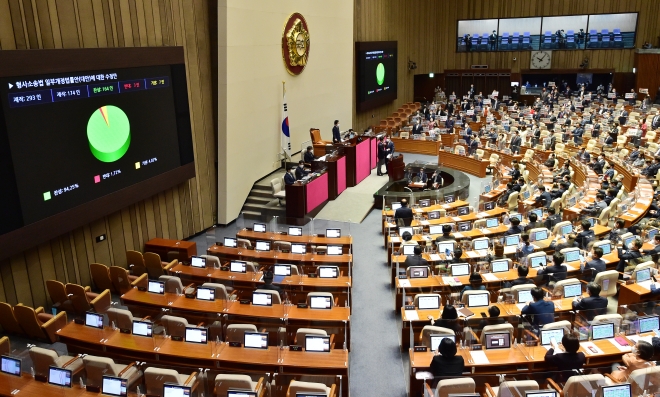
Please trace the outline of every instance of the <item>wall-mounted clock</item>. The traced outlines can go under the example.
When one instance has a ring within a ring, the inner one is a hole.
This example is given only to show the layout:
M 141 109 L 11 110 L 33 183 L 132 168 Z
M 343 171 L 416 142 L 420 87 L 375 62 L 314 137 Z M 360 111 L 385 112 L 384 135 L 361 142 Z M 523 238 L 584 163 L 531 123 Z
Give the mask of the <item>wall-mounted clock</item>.
M 531 51 L 530 69 L 551 69 L 552 52 L 550 51 Z

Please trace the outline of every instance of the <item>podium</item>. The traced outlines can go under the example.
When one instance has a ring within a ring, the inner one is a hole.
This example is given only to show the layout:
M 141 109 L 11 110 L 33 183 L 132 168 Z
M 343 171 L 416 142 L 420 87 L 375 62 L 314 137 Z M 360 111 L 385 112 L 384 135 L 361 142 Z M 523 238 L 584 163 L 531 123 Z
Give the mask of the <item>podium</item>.
M 393 157 L 389 163 L 388 167 L 389 181 L 392 182 L 400 180 L 404 178 L 404 172 L 405 166 L 402 153 L 394 157 Z

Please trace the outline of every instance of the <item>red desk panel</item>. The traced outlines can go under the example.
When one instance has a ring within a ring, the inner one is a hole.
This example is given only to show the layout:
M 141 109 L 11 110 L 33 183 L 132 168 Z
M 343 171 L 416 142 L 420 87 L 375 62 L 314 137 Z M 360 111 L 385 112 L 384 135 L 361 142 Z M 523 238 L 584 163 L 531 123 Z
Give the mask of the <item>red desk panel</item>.
M 371 139 L 366 139 L 361 142 L 357 144 L 356 151 L 356 184 L 360 183 L 363 180 L 370 175 L 371 170 L 371 166 L 370 153 L 371 155 L 370 145 Z
M 316 178 L 306 185 L 306 213 L 313 211 L 316 207 L 328 200 L 328 174 L 324 172 L 324 174 Z
M 337 195 L 339 195 L 346 190 L 347 185 L 346 180 L 346 157 L 342 156 L 337 162 Z

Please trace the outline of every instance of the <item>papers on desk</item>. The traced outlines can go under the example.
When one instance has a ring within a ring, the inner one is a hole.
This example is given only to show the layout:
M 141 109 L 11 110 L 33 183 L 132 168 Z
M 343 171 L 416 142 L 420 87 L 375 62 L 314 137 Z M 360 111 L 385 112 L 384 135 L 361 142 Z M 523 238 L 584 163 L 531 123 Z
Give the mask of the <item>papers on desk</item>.
M 390 237 L 390 241 L 393 243 L 400 243 L 401 241 L 402 240 L 398 237 Z
M 425 220 L 422 220 L 418 222 L 420 223 L 420 224 L 425 226 L 429 225 L 429 221 Z
M 488 234 L 493 232 L 491 230 L 487 228 L 482 228 L 484 229 L 481 229 L 483 234 Z
M 488 364 L 490 363 L 484 351 L 470 351 L 470 355 L 474 364 Z
M 441 259 L 440 255 L 438 254 L 431 254 L 429 255 L 430 261 L 440 261 Z
M 463 219 L 461 217 L 457 216 L 456 217 L 452 217 L 451 219 L 456 222 L 461 222 Z
M 457 232 L 452 234 L 455 236 L 453 237 L 458 238 L 462 238 L 465 236 L 461 233 Z
M 631 335 L 630 335 L 626 337 L 628 338 L 628 339 L 636 344 L 640 340 L 648 342 L 650 344 L 652 344 L 652 335 L 647 336 Z
M 416 310 L 405 310 L 404 312 L 406 321 L 415 321 L 419 320 L 419 318 Z
M 657 289 L 660 285 L 659 283 L 654 283 L 653 280 L 648 280 L 641 282 L 637 282 L 637 286 L 638 285 L 650 291 L 651 289 L 651 285 L 655 285 L 655 286 Z
M 521 312 L 522 310 L 526 305 L 526 303 L 517 303 L 516 305 Z
M 488 213 L 484 212 L 480 212 L 476 214 L 476 217 L 479 218 L 484 218 L 488 216 Z
M 624 352 L 629 352 L 632 350 L 632 346 L 622 346 L 613 338 L 606 339 L 613 344 L 619 351 Z
M 325 155 L 320 157 L 316 160 L 319 161 L 324 161 L 326 160 L 326 156 L 328 155 Z
M 417 213 L 421 213 L 424 211 L 421 209 L 415 209 L 413 210 Z
M 458 278 L 443 276 L 442 279 L 444 284 L 446 284 L 452 286 L 462 286 L 462 284 L 460 280 Z
M 581 342 L 580 344 L 584 351 L 587 355 L 603 354 L 605 353 L 592 342 Z
M 398 279 L 399 283 L 399 286 L 403 288 L 407 288 L 411 287 L 410 281 L 407 279 Z
M 500 281 L 500 279 L 495 275 L 491 273 L 485 273 L 481 276 L 487 281 Z
M 451 206 L 452 205 L 446 204 L 445 204 L 441 206 L 443 209 L 449 209 Z

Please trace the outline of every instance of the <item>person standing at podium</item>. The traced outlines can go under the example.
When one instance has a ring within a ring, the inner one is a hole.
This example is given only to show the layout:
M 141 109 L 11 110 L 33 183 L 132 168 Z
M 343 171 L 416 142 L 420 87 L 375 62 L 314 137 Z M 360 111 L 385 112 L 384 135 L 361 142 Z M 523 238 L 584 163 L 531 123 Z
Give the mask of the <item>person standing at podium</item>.
M 339 120 L 335 120 L 334 123 L 334 125 L 332 129 L 333 141 L 333 143 L 340 143 L 341 141 L 340 127 Z
M 382 173 L 382 166 L 386 164 L 386 160 L 388 152 L 387 151 L 386 144 L 385 144 L 383 136 L 382 136 L 378 138 L 377 150 L 378 158 L 377 172 L 377 176 L 381 176 L 385 174 Z
M 394 144 L 390 137 L 386 135 L 384 138 L 385 146 L 387 151 L 386 162 L 385 160 L 386 171 L 389 175 L 389 164 L 392 160 L 395 149 Z

